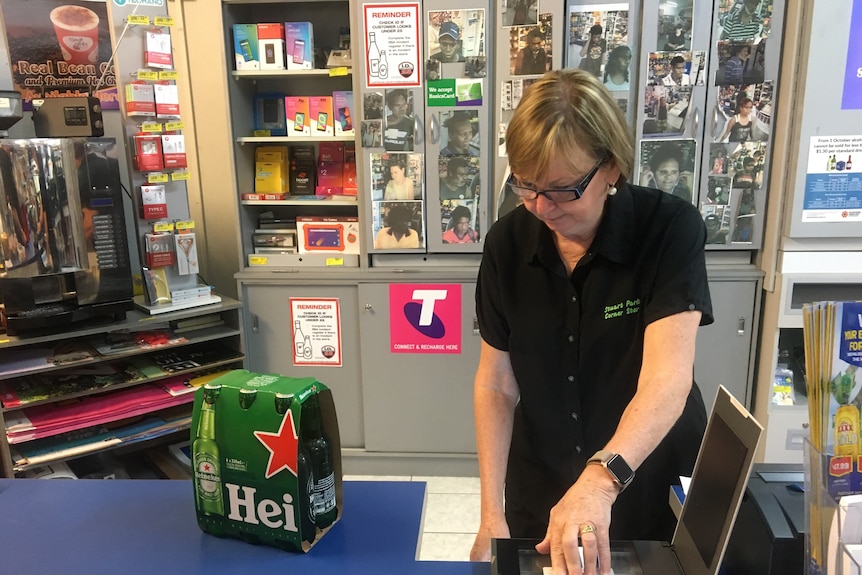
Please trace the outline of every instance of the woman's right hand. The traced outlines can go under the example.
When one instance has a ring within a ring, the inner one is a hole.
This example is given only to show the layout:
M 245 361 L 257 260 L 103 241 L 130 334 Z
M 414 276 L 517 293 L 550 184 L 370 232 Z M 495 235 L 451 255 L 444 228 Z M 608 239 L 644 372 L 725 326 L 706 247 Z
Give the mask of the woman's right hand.
M 470 561 L 477 562 L 489 562 L 491 557 L 490 543 L 492 538 L 510 538 L 510 532 L 504 517 L 490 521 L 483 521 L 480 525 L 472 548 L 470 554 Z
M 654 175 L 652 171 L 648 165 L 642 165 L 641 167 L 640 176 L 638 181 L 638 185 L 646 187 L 655 187 L 655 179 Z

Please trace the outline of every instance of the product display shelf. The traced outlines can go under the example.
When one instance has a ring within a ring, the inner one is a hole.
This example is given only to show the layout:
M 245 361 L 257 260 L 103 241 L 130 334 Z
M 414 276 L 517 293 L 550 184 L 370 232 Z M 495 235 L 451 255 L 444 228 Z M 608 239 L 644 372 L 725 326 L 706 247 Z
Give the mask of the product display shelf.
M 254 104 L 257 94 L 283 94 L 287 96 L 326 96 L 338 91 L 353 91 L 356 95 L 354 69 L 350 66 L 296 70 L 234 70 L 233 24 L 311 22 L 313 26 L 314 47 L 317 52 L 340 48 L 341 35 L 351 28 L 351 3 L 344 0 L 303 0 L 284 3 L 265 0 L 222 0 L 222 21 L 228 70 L 226 70 L 236 183 L 236 197 L 239 218 L 241 270 L 246 271 L 281 273 L 287 269 L 327 269 L 360 266 L 362 258 L 354 253 L 302 254 L 299 246 L 293 246 L 297 253 L 272 254 L 256 252 L 253 240 L 262 215 L 282 221 L 293 231 L 296 217 L 340 218 L 356 218 L 362 223 L 360 201 L 354 196 L 306 197 L 290 196 L 290 185 L 283 191 L 289 194 L 285 199 L 243 199 L 242 194 L 255 193 L 255 151 L 258 145 L 284 145 L 289 149 L 288 163 L 295 146 L 314 146 L 316 164 L 322 144 L 336 142 L 353 143 L 358 151 L 358 121 L 353 136 L 255 136 Z M 359 231 L 360 254 L 365 252 L 360 243 L 364 235 Z M 358 118 L 358 110 L 353 109 L 352 116 Z M 360 104 L 354 96 L 353 108 Z
M 202 348 L 211 349 L 211 342 L 235 352 L 230 358 L 214 358 L 212 362 L 173 373 L 149 377 L 97 389 L 87 389 L 22 405 L 0 409 L 0 470 L 3 476 L 14 477 L 16 472 L 33 465 L 14 465 L 6 432 L 7 428 L 5 413 L 51 403 L 58 403 L 78 398 L 149 384 L 167 378 L 206 372 L 218 366 L 242 367 L 244 363 L 242 324 L 242 305 L 239 301 L 223 296 L 222 301 L 216 304 L 153 316 L 137 311 L 129 311 L 126 319 L 109 324 L 92 324 L 72 330 L 26 338 L 9 336 L 0 341 L 0 364 L 6 359 L 7 371 L 0 376 L 0 381 L 47 373 L 56 374 L 58 383 L 65 372 L 71 373 L 82 367 L 100 363 L 116 362 L 135 357 L 143 357 L 203 344 Z M 121 332 L 163 329 L 175 326 L 177 322 L 217 314 L 223 325 L 184 328 L 180 335 L 187 340 L 173 345 L 139 347 L 101 355 L 57 365 L 47 361 L 50 354 L 63 350 L 63 345 L 86 341 L 91 342 L 100 336 Z M 188 421 L 178 424 L 168 423 L 157 430 L 145 430 L 135 436 L 122 439 L 122 443 L 144 443 L 154 437 L 174 432 L 183 425 L 188 426 Z M 87 453 L 99 451 L 103 448 L 114 447 L 118 441 L 104 442 L 97 441 Z M 171 413 L 175 407 L 165 407 L 163 413 Z M 157 409 L 151 415 L 162 413 Z M 29 358 L 33 361 L 20 362 Z

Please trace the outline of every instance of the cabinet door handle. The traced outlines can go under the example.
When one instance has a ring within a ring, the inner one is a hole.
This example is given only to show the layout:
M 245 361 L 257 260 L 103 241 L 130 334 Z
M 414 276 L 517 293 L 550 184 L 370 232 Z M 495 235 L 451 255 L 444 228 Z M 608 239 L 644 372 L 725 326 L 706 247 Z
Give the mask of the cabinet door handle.
M 365 307 L 365 310 L 370 312 L 373 311 L 373 306 L 370 304 L 365 304 L 364 309 Z
M 259 316 L 255 314 L 251 315 L 252 333 L 258 333 L 259 331 Z
M 738 319 L 737 330 L 737 335 L 740 336 L 745 336 L 746 328 L 746 318 L 744 317 L 739 317 Z
M 431 143 L 435 145 L 439 143 L 440 137 L 440 123 L 437 114 L 433 114 L 430 125 L 431 129 Z

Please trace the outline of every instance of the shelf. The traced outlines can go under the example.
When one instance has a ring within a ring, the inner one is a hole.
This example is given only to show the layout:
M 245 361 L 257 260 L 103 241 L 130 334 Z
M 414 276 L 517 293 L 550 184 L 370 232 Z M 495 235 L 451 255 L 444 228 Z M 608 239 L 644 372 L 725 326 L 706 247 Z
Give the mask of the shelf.
M 328 205 L 357 205 L 357 200 L 355 196 L 335 196 L 321 197 L 309 196 L 309 199 L 264 200 L 243 200 L 240 202 L 244 205 L 271 206 L 306 206 L 323 204 Z M 266 233 L 266 229 L 264 231 L 260 233 Z
M 355 136 L 349 136 L 339 137 L 335 136 L 317 137 L 298 137 L 276 136 L 260 137 L 253 136 L 249 137 L 240 137 L 236 138 L 237 143 L 243 144 L 250 143 L 275 143 L 298 144 L 316 142 L 355 142 Z
M 236 79 L 248 78 L 252 79 L 265 78 L 294 77 L 347 77 L 352 75 L 352 68 L 348 68 L 346 73 L 342 72 L 343 68 L 324 69 L 298 70 L 235 70 L 230 73 Z

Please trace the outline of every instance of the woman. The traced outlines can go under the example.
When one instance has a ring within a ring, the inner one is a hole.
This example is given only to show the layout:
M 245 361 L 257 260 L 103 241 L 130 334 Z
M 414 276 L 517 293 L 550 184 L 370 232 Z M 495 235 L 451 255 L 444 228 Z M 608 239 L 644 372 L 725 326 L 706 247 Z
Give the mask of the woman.
M 624 44 L 613 49 L 609 55 L 604 74 L 604 85 L 611 91 L 629 91 L 629 67 L 632 56 L 630 48 Z
M 388 225 L 379 230 L 375 238 L 374 245 L 375 249 L 394 249 L 419 248 L 419 237 L 417 232 L 410 227 L 411 216 L 411 212 L 406 206 L 399 204 L 395 204 L 390 207 L 386 220 Z
M 652 155 L 648 163 L 642 167 L 639 181 L 650 187 L 656 188 L 671 195 L 676 196 L 691 203 L 691 190 L 680 180 L 683 173 L 683 162 L 682 153 L 679 147 L 672 143 L 664 143 Z
M 753 130 L 756 120 L 752 113 L 754 105 L 752 99 L 745 97 L 740 100 L 738 108 L 738 113 L 730 118 L 727 123 L 725 130 L 720 140 L 722 142 L 745 142 L 754 139 L 753 134 Z
M 512 174 L 508 184 L 525 202 L 497 221 L 488 232 L 476 287 L 476 306 L 482 344 L 473 392 L 481 489 L 481 521 L 470 559 L 488 560 L 493 537 L 537 537 L 539 552 L 550 553 L 553 572 L 580 572 L 579 543 L 583 545 L 584 564 L 592 572 L 598 558 L 604 575 L 610 572 L 610 539 L 667 539 L 677 523 L 667 504 L 668 487 L 693 468 L 707 418 L 701 397 L 692 379 L 697 325 L 713 322 L 704 257 L 705 227 L 696 207 L 658 190 L 629 185 L 634 147 L 624 118 L 612 96 L 590 72 L 562 69 L 545 75 L 527 90 L 507 128 L 507 150 Z
M 406 174 L 406 166 L 401 160 L 394 160 L 389 163 L 390 179 L 385 188 L 383 200 L 414 200 L 414 183 L 411 178 L 408 178 Z

